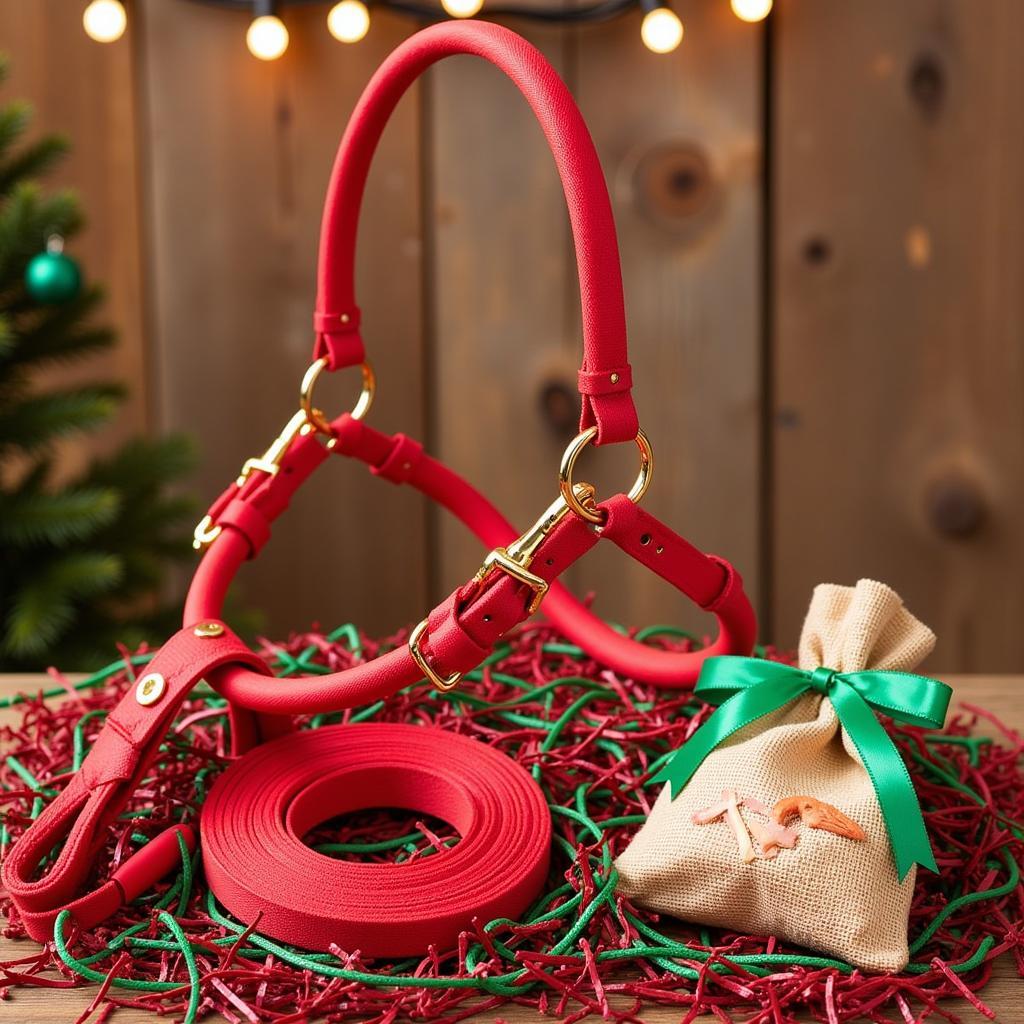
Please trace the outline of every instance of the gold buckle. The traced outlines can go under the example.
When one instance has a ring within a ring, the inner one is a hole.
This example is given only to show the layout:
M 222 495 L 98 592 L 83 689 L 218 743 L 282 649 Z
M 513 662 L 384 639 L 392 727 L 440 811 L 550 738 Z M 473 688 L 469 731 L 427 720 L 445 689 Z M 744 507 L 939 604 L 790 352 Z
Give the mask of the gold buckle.
M 530 587 L 534 593 L 527 610 L 530 616 L 537 611 L 549 589 L 549 582 L 528 571 L 537 550 L 542 542 L 571 511 L 561 494 L 528 531 L 507 546 L 492 549 L 473 578 L 480 583 L 496 570 L 503 571 L 516 580 Z M 424 656 L 420 645 L 428 626 L 428 620 L 424 619 L 411 632 L 408 644 L 413 659 L 428 680 L 441 692 L 449 692 L 457 687 L 464 673 L 454 672 L 448 676 L 442 676 L 432 668 Z M 587 483 L 574 484 L 574 497 L 582 507 L 592 507 L 595 488 Z
M 408 643 L 410 652 L 415 662 L 428 680 L 441 692 L 448 692 L 456 688 L 463 677 L 463 673 L 455 672 L 447 677 L 442 676 L 431 667 L 424 656 L 420 647 L 420 642 L 428 627 L 428 619 L 423 619 L 411 632 Z
M 530 587 L 534 593 L 528 608 L 529 614 L 534 614 L 538 609 L 549 588 L 549 582 L 530 572 L 521 565 L 509 554 L 508 549 L 498 548 L 491 551 L 486 557 L 482 566 L 475 575 L 474 579 L 481 582 L 487 578 L 493 569 L 500 569 L 516 580 Z

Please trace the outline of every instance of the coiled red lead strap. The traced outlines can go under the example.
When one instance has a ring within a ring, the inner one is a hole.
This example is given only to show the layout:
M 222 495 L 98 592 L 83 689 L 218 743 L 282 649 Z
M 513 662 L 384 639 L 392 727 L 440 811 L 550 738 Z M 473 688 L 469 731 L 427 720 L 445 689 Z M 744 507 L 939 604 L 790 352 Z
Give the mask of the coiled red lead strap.
M 182 630 L 161 649 L 149 669 L 161 682 L 128 694 L 113 712 L 80 770 L 19 841 L 3 867 L 3 880 L 33 937 L 46 940 L 60 909 L 69 909 L 83 928 L 97 922 L 171 868 L 179 837 L 191 844 L 192 832 L 182 827 L 153 840 L 95 892 L 76 898 L 112 822 L 140 783 L 189 688 L 202 676 L 229 700 L 235 754 L 291 731 L 290 715 L 355 707 L 427 678 L 442 689 L 450 689 L 545 598 L 550 616 L 565 633 L 616 671 L 665 686 L 691 685 L 708 655 L 751 651 L 756 623 L 739 576 L 726 560 L 700 552 L 623 494 L 585 507 L 564 470 L 561 497 L 521 539 L 485 498 L 406 436 L 381 434 L 347 414 L 328 424 L 311 404 L 312 382 L 318 372 L 360 362 L 364 350 L 352 290 L 352 253 L 362 184 L 384 122 L 407 85 L 429 64 L 452 53 L 472 53 L 494 62 L 516 82 L 541 121 L 563 179 L 576 244 L 583 304 L 582 422 L 597 444 L 637 440 L 642 454 L 640 483 L 651 462 L 632 402 L 617 248 L 607 193 L 593 145 L 567 90 L 537 50 L 501 26 L 465 22 L 432 26 L 405 42 L 382 66 L 359 103 L 339 151 L 324 216 L 314 362 L 302 391 L 302 408 L 263 456 L 249 461 L 197 529 L 197 542 L 209 545 L 189 591 Z M 213 786 L 201 822 L 211 887 L 230 909 L 280 940 L 324 950 L 331 943 L 369 955 L 399 956 L 450 943 L 474 916 L 517 915 L 543 878 L 550 825 L 540 790 L 521 769 L 481 744 L 424 728 L 377 724 L 286 735 L 247 754 Z M 295 490 L 333 451 L 360 459 L 378 476 L 415 487 L 456 514 L 494 549 L 476 575 L 430 613 L 404 647 L 336 674 L 276 681 L 219 619 L 225 593 L 242 562 L 259 552 Z M 616 635 L 557 584 L 557 577 L 601 539 L 608 539 L 717 617 L 719 635 L 704 651 L 682 654 L 656 651 Z M 384 803 L 443 817 L 459 828 L 462 842 L 417 864 L 386 868 L 333 863 L 302 846 L 302 833 L 335 813 Z M 41 861 L 66 836 L 65 847 L 42 879 L 35 878 Z M 322 444 L 312 427 L 331 438 Z
M 369 722 L 306 731 L 262 745 L 228 769 L 210 792 L 202 813 L 203 855 L 207 879 L 226 909 L 245 922 L 260 916 L 260 931 L 306 948 L 327 951 L 332 944 L 368 957 L 415 955 L 433 945 L 447 949 L 473 918 L 518 917 L 547 877 L 551 832 L 550 815 L 541 791 L 524 769 L 502 753 L 466 737 L 430 727 Z M 453 848 L 407 863 L 356 863 L 330 859 L 304 845 L 303 836 L 327 818 L 378 805 L 438 816 L 455 827 L 461 839 Z

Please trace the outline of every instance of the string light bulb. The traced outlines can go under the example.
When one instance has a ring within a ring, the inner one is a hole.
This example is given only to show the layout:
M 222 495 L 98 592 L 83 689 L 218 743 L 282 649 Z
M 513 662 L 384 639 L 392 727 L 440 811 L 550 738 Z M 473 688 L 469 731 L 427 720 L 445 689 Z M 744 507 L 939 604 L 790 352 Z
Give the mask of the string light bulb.
M 441 0 L 442 7 L 448 15 L 454 18 L 467 18 L 472 17 L 480 11 L 483 5 L 483 0 Z
M 773 4 L 773 0 L 731 0 L 731 7 L 734 14 L 742 21 L 753 23 L 763 20 L 771 11 Z
M 126 10 L 120 0 L 91 0 L 83 14 L 83 26 L 88 36 L 98 42 L 108 43 L 116 41 L 124 34 L 127 22 Z
M 369 30 L 370 22 L 369 12 L 362 0 L 342 0 L 330 9 L 327 18 L 328 30 L 335 39 L 347 43 L 354 43 L 363 39 Z
M 251 54 L 261 60 L 266 61 L 276 60 L 286 51 L 289 41 L 289 35 L 286 27 L 279 17 L 272 14 L 264 14 L 255 18 L 250 24 L 246 34 L 246 44 Z
M 645 46 L 654 53 L 665 54 L 672 52 L 679 46 L 684 34 L 684 27 L 678 16 L 666 5 L 658 0 L 642 0 L 642 8 L 646 11 L 641 26 L 641 37 Z

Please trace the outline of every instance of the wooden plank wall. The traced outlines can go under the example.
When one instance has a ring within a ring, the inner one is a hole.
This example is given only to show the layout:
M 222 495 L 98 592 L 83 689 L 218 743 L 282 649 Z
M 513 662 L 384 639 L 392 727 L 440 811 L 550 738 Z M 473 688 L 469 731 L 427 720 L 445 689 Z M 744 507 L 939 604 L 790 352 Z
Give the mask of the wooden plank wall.
M 145 104 L 143 148 L 147 155 L 149 242 L 147 260 L 161 422 L 169 428 L 192 430 L 205 444 L 199 487 L 209 501 L 235 476 L 245 459 L 264 451 L 296 407 L 299 380 L 310 359 L 317 242 L 324 193 L 338 140 L 362 86 L 379 62 L 409 31 L 407 20 L 375 16 L 373 31 L 361 45 L 342 49 L 326 32 L 320 7 L 297 8 L 288 14 L 291 43 L 285 56 L 272 64 L 254 60 L 244 46 L 244 15 L 198 4 L 149 0 L 134 9 L 141 22 L 140 57 Z M 327 628 L 352 618 L 374 631 L 390 630 L 419 616 L 427 601 L 425 512 L 419 497 L 370 479 L 362 467 L 339 459 L 328 463 L 299 493 L 263 553 L 240 577 L 246 602 L 266 612 L 268 633 L 281 634 L 318 620 Z M 381 383 L 373 421 L 420 436 L 424 432 L 419 114 L 415 90 L 400 106 L 377 155 L 365 203 L 358 285 L 374 361 Z M 317 395 L 327 408 L 353 405 L 359 384 L 356 372 L 325 382 Z
M 1024 80 L 1013 50 L 1024 15 L 1015 0 L 777 0 L 770 29 L 739 23 L 724 0 L 679 0 L 687 35 L 677 54 L 659 58 L 641 47 L 637 16 L 571 30 L 511 23 L 543 50 L 570 85 L 591 127 L 610 187 L 619 230 L 638 405 L 658 455 L 649 506 L 689 538 L 734 560 L 761 601 L 766 634 L 793 643 L 814 581 L 876 575 L 892 581 L 944 638 L 936 666 L 984 671 L 1021 667 L 1021 532 L 1012 514 L 1024 488 L 1021 460 L 1021 199 L 1024 144 L 1016 122 Z M 274 435 L 289 413 L 308 351 L 320 209 L 334 148 L 358 92 L 381 58 L 415 26 L 375 11 L 369 37 L 347 48 L 327 36 L 320 4 L 289 9 L 290 51 L 276 64 L 259 64 L 244 50 L 244 16 L 178 0 L 135 0 L 127 39 L 110 47 L 90 42 L 68 0 L 0 0 L 0 46 L 15 58 L 9 94 L 33 98 L 43 126 L 69 129 L 77 151 L 62 177 L 81 186 L 92 225 L 78 249 L 91 275 L 111 283 L 110 315 L 124 336 L 113 369 L 134 383 L 125 428 L 190 429 L 205 442 L 196 488 L 207 501 Z M 513 86 L 477 59 L 447 60 L 402 102 L 375 161 L 362 222 L 359 279 L 368 343 L 381 380 L 374 424 L 419 436 L 525 526 L 552 498 L 558 457 L 573 431 L 572 393 L 579 348 L 578 294 L 564 202 L 542 135 Z M 259 561 L 244 573 L 245 600 L 266 610 L 268 634 L 354 618 L 376 633 L 408 622 L 475 569 L 483 552 L 467 532 L 407 494 L 337 460 L 301 494 Z M 570 580 L 580 592 L 596 590 L 598 611 L 625 622 L 675 621 L 700 630 L 705 621 L 654 578 L 601 547 Z M 605 491 L 633 477 L 635 454 L 590 452 L 585 467 Z M 358 384 L 350 374 L 323 387 L 327 407 L 344 407 Z M 72 70 L 76 88 L 59 87 L 54 66 Z
M 1008 671 L 1024 663 L 1022 634 L 1024 539 L 1019 512 L 1024 496 L 1024 357 L 1022 349 L 1024 241 L 1024 136 L 1020 129 L 1024 74 L 1017 50 L 1024 35 L 1024 6 L 1014 0 L 907 0 L 898 4 L 791 0 L 779 6 L 774 60 L 775 234 L 775 428 L 773 600 L 777 636 L 794 636 L 808 589 L 816 580 L 871 575 L 891 581 L 941 637 L 934 663 L 942 669 Z
M 760 30 L 739 23 L 725 4 L 693 3 L 685 13 L 691 49 L 687 60 L 655 60 L 639 40 L 639 15 L 573 33 L 524 28 L 572 87 L 595 140 L 612 194 L 618 228 L 638 407 L 657 454 L 649 507 L 703 545 L 733 557 L 756 592 L 759 406 L 759 200 Z M 476 483 L 517 523 L 530 523 L 555 495 L 557 464 L 574 430 L 575 404 L 551 401 L 574 392 L 580 349 L 578 286 L 562 191 L 540 130 L 513 86 L 481 62 L 464 58 L 437 68 L 432 101 L 436 239 L 436 434 L 441 454 Z M 600 546 L 569 578 L 579 592 L 596 591 L 598 612 L 624 622 L 672 621 L 704 629 L 704 618 L 673 590 L 610 547 Z M 445 524 L 441 532 L 441 581 L 447 588 L 466 578 L 480 559 L 479 544 L 456 524 Z M 604 492 L 630 483 L 636 473 L 636 450 L 590 454 L 585 464 Z M 632 86 L 613 88 L 608 69 Z

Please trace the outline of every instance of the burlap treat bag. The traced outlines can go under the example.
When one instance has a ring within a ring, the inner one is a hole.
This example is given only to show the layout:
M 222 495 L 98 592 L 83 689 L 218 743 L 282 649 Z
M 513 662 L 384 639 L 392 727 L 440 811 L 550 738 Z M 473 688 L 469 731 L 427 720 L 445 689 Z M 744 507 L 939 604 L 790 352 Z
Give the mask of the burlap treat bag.
M 668 779 L 643 827 L 616 862 L 620 892 L 639 905 L 690 921 L 757 935 L 774 935 L 873 971 L 897 971 L 909 961 L 907 930 L 917 864 L 937 870 L 915 793 L 902 759 L 876 717 L 883 713 L 906 723 L 936 728 L 942 725 L 951 690 L 942 682 L 907 673 L 934 649 L 935 635 L 905 608 L 897 593 L 881 583 L 862 579 L 854 588 L 824 584 L 815 589 L 801 636 L 798 668 L 752 658 L 709 658 L 695 693 L 720 706 L 677 752 L 654 780 Z

